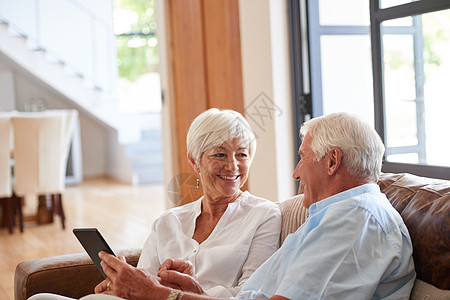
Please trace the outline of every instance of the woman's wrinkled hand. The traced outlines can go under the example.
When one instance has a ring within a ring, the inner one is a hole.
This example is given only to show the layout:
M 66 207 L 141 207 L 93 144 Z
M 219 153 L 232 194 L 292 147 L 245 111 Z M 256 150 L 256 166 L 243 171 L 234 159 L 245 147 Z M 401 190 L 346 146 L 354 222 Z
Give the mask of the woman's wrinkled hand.
M 95 294 L 106 294 L 108 290 L 108 285 L 111 279 L 107 278 L 106 279 L 102 281 L 96 286 L 94 290 Z
M 187 260 L 175 259 L 166 259 L 161 265 L 158 271 L 158 273 L 162 271 L 171 270 L 175 271 L 192 276 L 194 276 L 194 268 L 191 262 Z
M 97 285 L 94 290 L 95 294 L 111 294 L 109 287 L 110 283 L 111 285 L 111 280 L 108 278 L 106 278 Z M 126 262 L 126 260 L 124 256 L 120 256 L 119 259 L 125 262 Z
M 194 270 L 193 266 L 191 262 L 187 260 L 173 259 L 166 259 L 160 267 L 157 275 L 161 278 L 160 282 L 161 284 L 172 288 L 195 293 L 198 294 L 204 294 L 204 292 L 194 275 Z
M 161 289 L 161 286 L 156 278 L 145 271 L 134 267 L 128 264 L 121 258 L 121 259 L 102 251 L 98 254 L 102 260 L 101 265 L 108 278 L 98 285 L 95 291 L 98 291 L 104 294 L 109 294 L 128 299 L 158 299 L 167 298 L 167 290 Z M 150 294 L 152 297 L 148 298 Z

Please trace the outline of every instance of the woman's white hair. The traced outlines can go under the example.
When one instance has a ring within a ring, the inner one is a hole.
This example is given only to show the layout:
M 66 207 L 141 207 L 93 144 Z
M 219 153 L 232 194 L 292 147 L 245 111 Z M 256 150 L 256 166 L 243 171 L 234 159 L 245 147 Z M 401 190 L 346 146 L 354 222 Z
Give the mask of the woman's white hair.
M 252 161 L 256 150 L 256 138 L 249 124 L 241 114 L 232 110 L 220 110 L 216 108 L 211 108 L 197 116 L 190 126 L 187 136 L 187 153 L 193 158 L 198 165 L 199 165 L 201 156 L 205 151 L 219 146 L 226 142 L 228 142 L 235 138 L 240 138 L 247 144 L 250 161 Z
M 311 119 L 303 124 L 300 130 L 300 134 L 304 137 L 308 131 L 312 137 L 311 147 L 317 161 L 323 158 L 326 153 L 333 147 L 337 147 L 341 149 L 343 154 L 343 164 L 351 175 L 360 178 L 368 178 L 375 182 L 377 181 L 381 172 L 381 166 L 385 148 L 381 139 L 375 130 L 357 117 L 347 113 L 333 113 L 328 115 Z

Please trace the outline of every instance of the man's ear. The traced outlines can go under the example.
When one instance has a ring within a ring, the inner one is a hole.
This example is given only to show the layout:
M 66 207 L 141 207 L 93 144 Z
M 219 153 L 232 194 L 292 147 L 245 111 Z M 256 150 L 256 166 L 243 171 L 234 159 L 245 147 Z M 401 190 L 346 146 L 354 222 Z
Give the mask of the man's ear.
M 187 156 L 188 158 L 188 160 L 193 169 L 197 174 L 198 172 L 199 174 L 200 170 L 197 164 L 189 152 Z
M 329 153 L 327 169 L 328 174 L 331 175 L 335 174 L 339 168 L 342 162 L 342 152 L 340 148 L 334 147 L 329 151 Z

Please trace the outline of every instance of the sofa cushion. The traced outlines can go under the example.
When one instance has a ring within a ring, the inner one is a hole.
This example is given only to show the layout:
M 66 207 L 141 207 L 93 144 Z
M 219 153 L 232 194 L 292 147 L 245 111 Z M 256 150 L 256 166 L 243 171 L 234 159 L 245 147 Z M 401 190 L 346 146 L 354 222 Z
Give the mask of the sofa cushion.
M 280 237 L 280 245 L 284 242 L 285 238 L 291 233 L 295 232 L 305 221 L 309 213 L 307 209 L 303 205 L 303 194 L 299 194 L 279 203 L 278 204 L 282 214 L 282 225 Z
M 423 281 L 419 279 L 416 279 L 414 285 L 413 290 L 412 290 L 410 299 L 413 300 L 446 300 L 450 299 L 450 292 L 449 290 L 445 290 L 439 289 L 434 286 Z

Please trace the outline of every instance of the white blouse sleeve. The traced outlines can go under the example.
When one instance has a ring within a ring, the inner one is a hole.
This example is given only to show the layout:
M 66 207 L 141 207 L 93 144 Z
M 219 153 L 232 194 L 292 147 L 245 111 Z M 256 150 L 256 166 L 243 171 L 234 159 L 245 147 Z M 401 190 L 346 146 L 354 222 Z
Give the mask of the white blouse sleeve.
M 151 225 L 151 232 L 145 243 L 140 256 L 137 266 L 139 268 L 144 269 L 151 274 L 156 276 L 160 265 L 157 249 L 157 242 L 156 223 L 159 221 L 157 220 Z
M 209 295 L 213 295 L 220 298 L 228 298 L 236 296 L 249 277 L 253 274 L 255 270 L 271 256 L 279 247 L 279 243 L 281 228 L 281 212 L 277 206 L 270 210 L 265 210 L 266 218 L 265 222 L 261 223 L 256 230 L 250 246 L 248 255 L 241 270 L 241 275 L 238 281 L 238 285 L 233 287 L 217 286 L 204 291 Z

